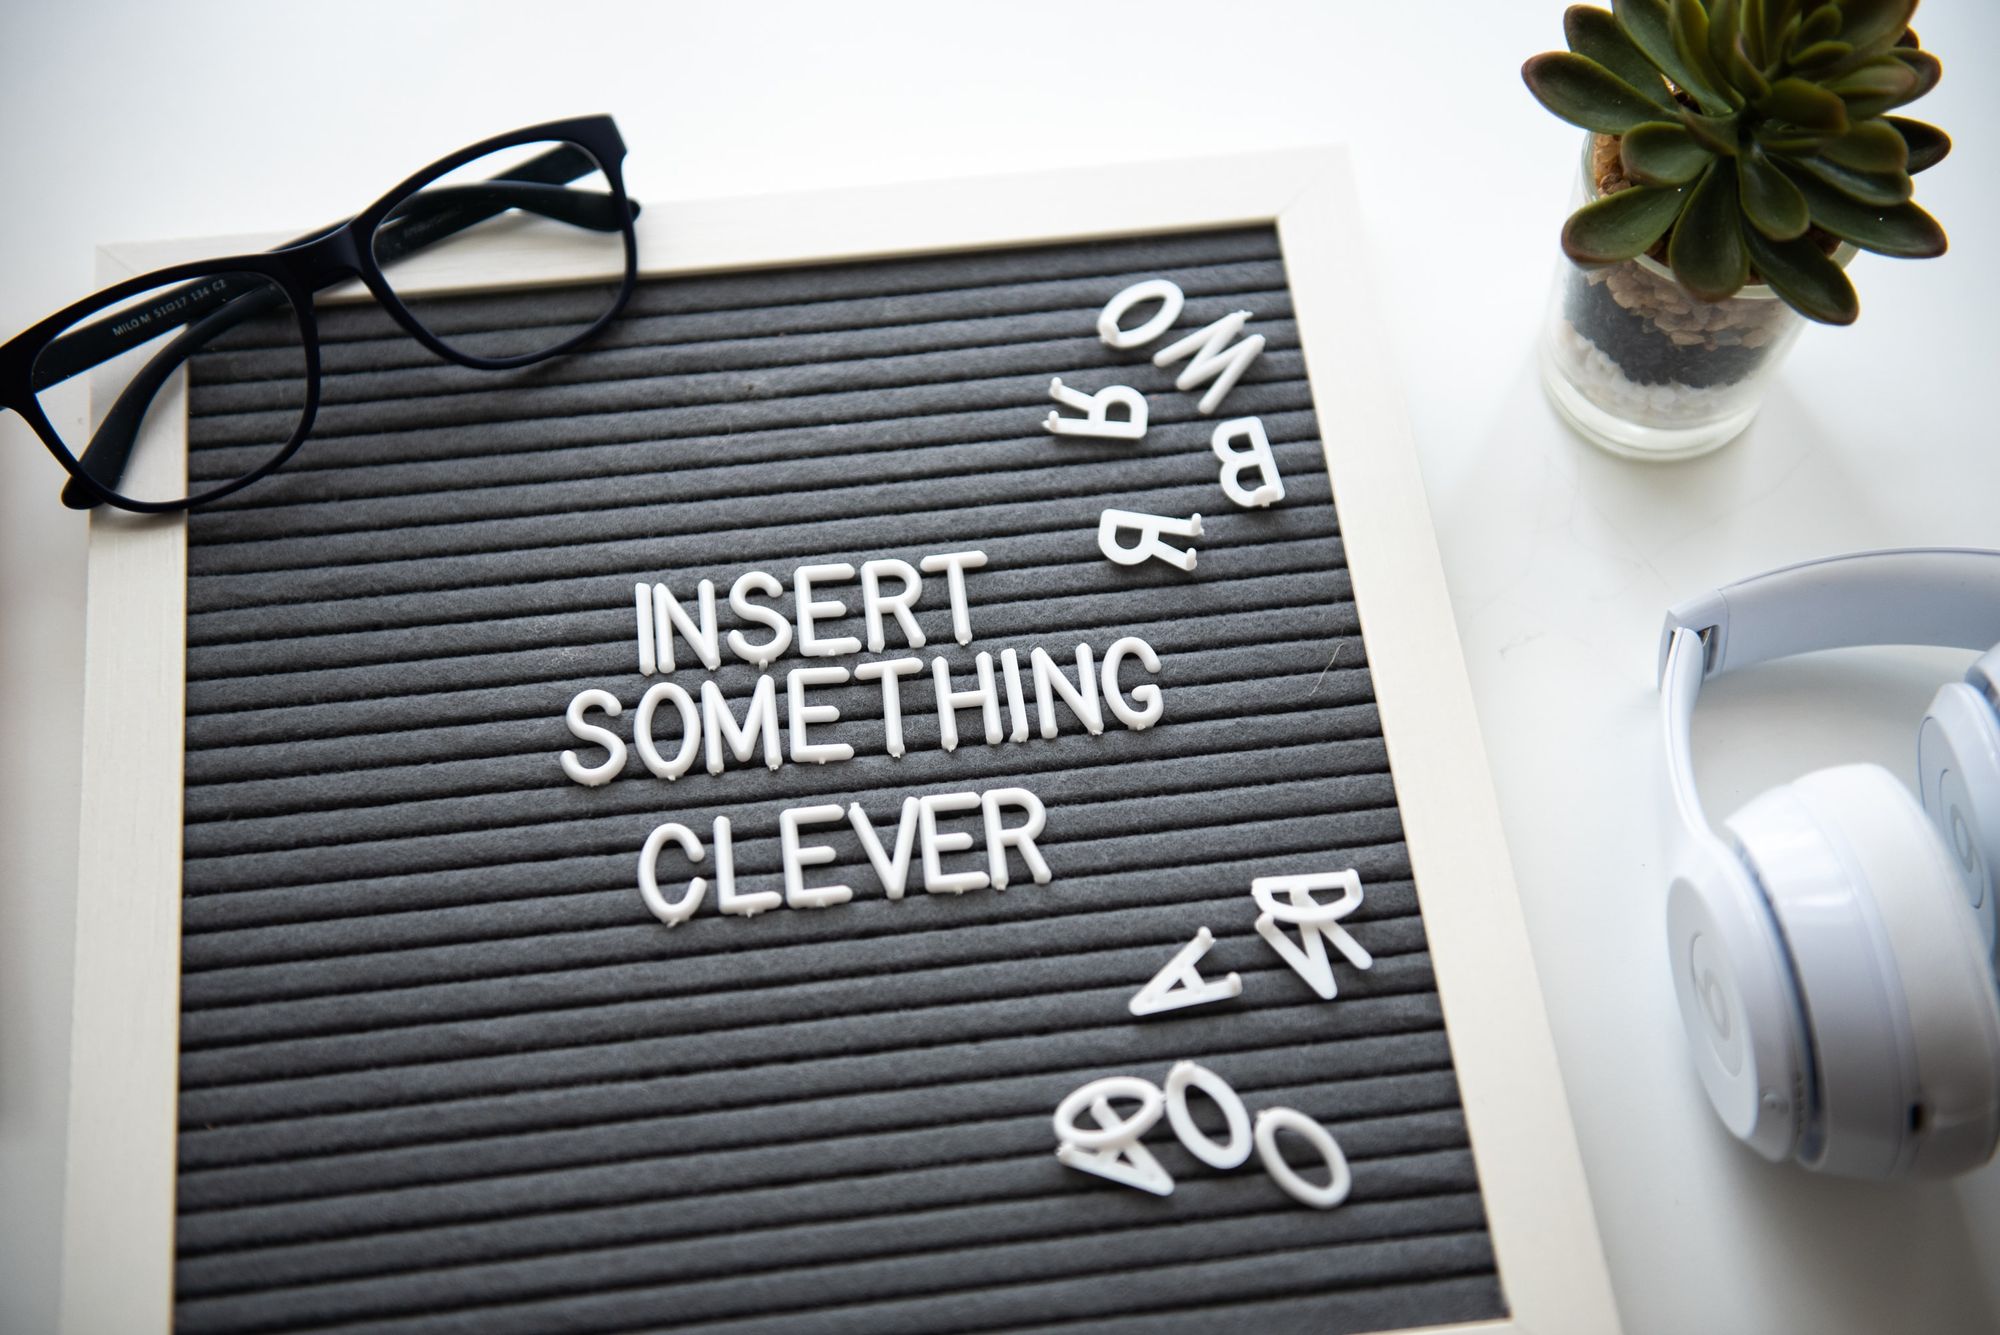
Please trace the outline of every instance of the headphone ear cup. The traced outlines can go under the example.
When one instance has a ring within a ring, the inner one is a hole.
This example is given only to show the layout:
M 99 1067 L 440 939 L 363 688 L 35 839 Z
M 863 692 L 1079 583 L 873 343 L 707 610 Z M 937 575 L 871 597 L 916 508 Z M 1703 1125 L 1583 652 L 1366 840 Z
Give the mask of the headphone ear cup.
M 1979 925 L 1989 958 L 1993 958 L 2000 911 L 2000 715 L 1984 689 L 1982 668 L 1989 659 L 2000 658 L 2000 649 L 1986 656 L 1965 681 L 1941 687 L 1920 725 L 1918 744 L 1918 785 L 1923 804 L 1941 838 Z
M 1975 923 L 1945 850 L 1909 790 L 1879 766 L 1853 765 L 1818 771 L 1756 798 L 1727 822 L 1773 910 L 1793 963 L 1808 1030 L 1816 1101 L 1798 1152 L 1802 1163 L 1822 1171 L 1863 1177 L 1960 1172 L 1989 1158 L 2000 1130 L 2000 1005 Z
M 1727 1129 L 1767 1160 L 1781 1161 L 1795 1155 L 1808 1110 L 1804 1022 L 1793 977 L 1773 916 L 1743 862 L 1719 839 L 1705 832 L 1679 849 L 1667 895 L 1667 933 L 1673 981 L 1694 1064 L 1712 1106 Z

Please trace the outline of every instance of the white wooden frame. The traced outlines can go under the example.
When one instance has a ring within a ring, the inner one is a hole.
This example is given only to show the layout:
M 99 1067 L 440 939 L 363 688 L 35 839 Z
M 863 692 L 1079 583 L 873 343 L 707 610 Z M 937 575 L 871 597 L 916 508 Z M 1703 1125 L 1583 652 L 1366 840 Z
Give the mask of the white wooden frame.
M 639 222 L 642 273 L 652 276 L 948 252 L 1269 223 L 1280 236 L 1408 843 L 1510 1318 L 1439 1330 L 1604 1335 L 1619 1324 L 1514 885 L 1415 452 L 1366 276 L 1352 177 L 1339 147 L 748 199 L 648 205 Z M 63 1329 L 73 1335 L 167 1330 L 171 1325 L 181 884 L 186 562 L 184 522 L 96 512 L 91 529 L 80 868 L 63 1274 Z M 123 246 L 99 251 L 103 282 L 176 262 L 274 245 L 275 237 Z M 178 469 L 185 459 L 185 409 L 149 414 L 142 454 Z M 438 289 L 476 281 L 438 258 L 423 279 Z M 539 280 L 585 276 L 581 265 Z

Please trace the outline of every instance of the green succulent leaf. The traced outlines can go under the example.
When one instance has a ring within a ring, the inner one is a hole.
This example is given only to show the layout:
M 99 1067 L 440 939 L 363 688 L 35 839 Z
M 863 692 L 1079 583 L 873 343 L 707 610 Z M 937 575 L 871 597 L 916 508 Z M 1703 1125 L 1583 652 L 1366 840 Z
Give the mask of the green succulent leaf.
M 1907 171 L 1910 157 L 1909 146 L 1897 129 L 1882 118 L 1855 124 L 1847 134 L 1827 142 L 1820 152 L 1831 162 L 1863 173 L 1901 173 Z
M 1561 234 L 1564 252 L 1578 264 L 1599 265 L 1628 260 L 1646 252 L 1670 227 L 1681 210 L 1687 188 L 1635 186 L 1604 197 L 1581 208 L 1568 219 Z
M 1902 64 L 1912 71 L 1916 81 L 1899 92 L 1891 94 L 1849 94 L 1846 98 L 1851 118 L 1858 120 L 1870 119 L 1919 99 L 1934 87 L 1941 76 L 1941 64 L 1926 52 L 1898 50 L 1881 63 Z M 1895 76 L 1891 75 L 1884 79 L 1885 84 Z
M 1891 57 L 1907 65 L 1918 74 L 1918 88 L 1911 96 L 1912 100 L 1925 95 L 1933 89 L 1941 79 L 1942 67 L 1937 57 L 1930 53 L 1913 47 L 1900 47 L 1892 51 Z
M 1712 114 L 1725 114 L 1731 109 L 1727 101 L 1703 83 L 1699 74 L 1687 66 L 1678 53 L 1674 42 L 1668 0 L 1613 0 L 1613 11 L 1618 24 L 1653 65 Z
M 1792 178 L 1806 197 L 1813 222 L 1834 235 L 1875 253 L 1908 258 L 1928 258 L 1943 254 L 1947 246 L 1946 235 L 1935 219 L 1915 204 L 1872 205 L 1859 202 L 1803 172 L 1791 172 Z
M 1951 141 L 1943 131 L 1927 123 L 1900 117 L 1883 117 L 1883 122 L 1893 127 L 1908 146 L 1909 156 L 1906 170 L 1912 174 L 1924 171 L 1943 159 L 1950 151 Z
M 1693 138 L 1711 153 L 1720 156 L 1733 156 L 1739 151 L 1741 126 L 1738 117 L 1710 117 L 1682 108 L 1679 115 L 1680 122 Z
M 1571 6 L 1564 14 L 1565 37 L 1571 51 L 1598 63 L 1660 108 L 1671 111 L 1678 107 L 1660 73 L 1618 25 L 1613 15 L 1607 10 L 1581 4 Z
M 1670 0 L 1669 27 L 1674 49 L 1682 64 L 1697 81 L 1689 91 L 1706 106 L 1711 100 L 1718 103 L 1718 109 L 1733 110 L 1742 104 L 1742 98 L 1726 84 L 1719 67 L 1712 59 L 1709 48 L 1709 18 L 1701 0 Z
M 1806 130 L 1776 122 L 1765 122 L 1755 131 L 1755 140 L 1767 153 L 1789 157 L 1817 153 L 1837 136 Z
M 1768 9 L 1764 0 L 1743 0 L 1739 27 L 1745 42 L 1745 54 L 1756 65 L 1761 67 L 1768 59 Z
M 1523 77 L 1531 92 L 1550 112 L 1573 124 L 1605 134 L 1620 134 L 1637 124 L 1657 118 L 1658 108 L 1627 83 L 1593 60 L 1570 52 L 1553 52 L 1534 56 L 1523 65 Z
M 1750 55 L 1746 36 L 1739 31 L 1733 38 L 1725 65 L 1729 81 L 1752 103 L 1768 94 L 1771 85 Z
M 1798 32 L 1800 0 L 1764 0 L 1764 59 L 1774 60 L 1789 50 L 1792 43 L 1791 33 Z
M 1836 4 L 1829 2 L 1815 7 L 1806 14 L 1801 27 L 1793 38 L 1792 49 L 1796 51 L 1835 37 L 1840 33 L 1843 25 L 1841 12 Z
M 1912 194 L 1912 182 L 1906 171 L 1880 172 L 1860 171 L 1845 167 L 1824 157 L 1802 157 L 1792 160 L 1798 169 L 1816 178 L 1824 184 L 1862 204 L 1886 206 L 1907 202 Z
M 1663 122 L 1649 122 L 1627 131 L 1621 141 L 1621 156 L 1626 172 L 1636 180 L 1648 185 L 1680 185 L 1692 181 L 1715 157 L 1681 125 Z
M 1708 20 L 1706 39 L 1706 54 L 1708 66 L 1716 72 L 1723 83 L 1730 83 L 1729 72 L 1730 49 L 1740 21 L 1741 8 L 1739 0 L 1702 0 L 1702 7 Z
M 1860 51 L 1877 52 L 1893 47 L 1908 27 L 1916 6 L 1916 0 L 1840 0 L 1841 23 L 1840 32 L 1843 39 Z
M 1801 190 L 1755 147 L 1736 158 L 1739 196 L 1743 215 L 1757 231 L 1776 241 L 1788 241 L 1803 235 L 1810 224 L 1808 205 Z
M 1803 238 L 1781 242 L 1768 239 L 1751 226 L 1741 229 L 1745 247 L 1760 276 L 1782 300 L 1807 318 L 1832 325 L 1850 325 L 1859 315 L 1858 299 L 1847 275 L 1813 241 Z
M 1839 96 L 1821 86 L 1791 75 L 1773 83 L 1768 94 L 1759 100 L 1756 109 L 1765 116 L 1809 130 L 1832 135 L 1845 134 L 1849 124 L 1848 108 Z
M 1895 56 L 1888 56 L 1860 66 L 1826 82 L 1825 91 L 1848 98 L 1904 97 L 1913 93 L 1919 81 L 1918 72 Z
M 1807 75 L 1822 72 L 1850 58 L 1853 54 L 1853 49 L 1849 44 L 1834 40 L 1828 40 L 1815 43 L 1791 56 L 1789 64 L 1793 72 Z
M 1675 225 L 1668 247 L 1668 261 L 1677 279 L 1691 293 L 1706 301 L 1721 301 L 1735 294 L 1747 280 L 1748 260 L 1742 237 L 1736 172 L 1724 163 L 1713 164 L 1695 185 Z

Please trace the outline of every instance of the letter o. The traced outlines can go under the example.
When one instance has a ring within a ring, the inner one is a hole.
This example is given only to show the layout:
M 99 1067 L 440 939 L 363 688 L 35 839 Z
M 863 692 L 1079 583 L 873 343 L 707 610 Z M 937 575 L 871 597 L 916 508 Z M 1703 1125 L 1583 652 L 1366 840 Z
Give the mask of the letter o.
M 1054 1129 L 1059 1141 L 1087 1150 L 1096 1150 L 1137 1140 L 1158 1121 L 1164 1107 L 1164 1094 L 1159 1087 L 1139 1077 L 1113 1076 L 1097 1079 L 1075 1090 L 1058 1105 L 1054 1115 Z M 1100 1128 L 1086 1129 L 1076 1125 L 1076 1117 L 1096 1100 L 1108 1101 L 1114 1098 L 1131 1098 L 1139 1100 L 1140 1107 L 1122 1120 Z
M 1247 1161 L 1254 1147 L 1249 1115 L 1241 1098 L 1223 1078 L 1201 1065 L 1188 1061 L 1179 1061 L 1172 1067 L 1165 1083 L 1164 1098 L 1166 1116 L 1176 1135 L 1190 1152 L 1210 1166 L 1225 1170 L 1237 1168 Z M 1224 1113 L 1229 1133 L 1228 1142 L 1219 1145 L 1197 1127 L 1188 1111 L 1186 1091 L 1191 1086 L 1204 1090 Z
M 1182 290 L 1168 279 L 1150 279 L 1127 287 L 1113 297 L 1100 314 L 1097 327 L 1101 340 L 1114 349 L 1131 349 L 1153 341 L 1168 331 L 1181 316 L 1185 299 Z M 1150 300 L 1162 302 L 1161 309 L 1140 325 L 1129 331 L 1120 328 L 1119 322 L 1132 307 Z
M 1317 1209 L 1334 1208 L 1345 1200 L 1351 1188 L 1351 1172 L 1344 1154 L 1331 1134 L 1319 1123 L 1290 1108 L 1276 1107 L 1263 1110 L 1257 1116 L 1254 1134 L 1256 1148 L 1265 1169 L 1281 1188 L 1300 1202 Z M 1331 1173 L 1330 1182 L 1324 1187 L 1310 1183 L 1285 1161 L 1277 1149 L 1274 1139 L 1280 1130 L 1294 1131 L 1314 1147 L 1327 1162 Z

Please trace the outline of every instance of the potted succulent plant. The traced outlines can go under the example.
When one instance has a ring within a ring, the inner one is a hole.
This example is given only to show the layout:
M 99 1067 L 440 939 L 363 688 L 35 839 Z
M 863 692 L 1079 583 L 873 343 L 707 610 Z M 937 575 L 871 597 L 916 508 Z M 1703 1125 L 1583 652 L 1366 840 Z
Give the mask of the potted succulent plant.
M 1857 248 L 1898 257 L 1932 257 L 1946 250 L 1945 232 L 1912 199 L 1912 177 L 1945 157 L 1950 140 L 1934 126 L 1890 114 L 1936 85 L 1941 67 L 1908 27 L 1917 0 L 1616 0 L 1611 11 L 1579 5 L 1564 14 L 1568 50 L 1535 56 L 1522 69 L 1528 88 L 1549 111 L 1586 131 L 1577 207 L 1561 230 L 1564 254 L 1542 348 L 1544 379 L 1558 408 L 1588 437 L 1620 453 L 1657 458 L 1689 457 L 1717 447 L 1741 432 L 1755 414 L 1768 376 L 1805 320 L 1844 325 L 1856 319 L 1859 304 L 1844 267 Z

